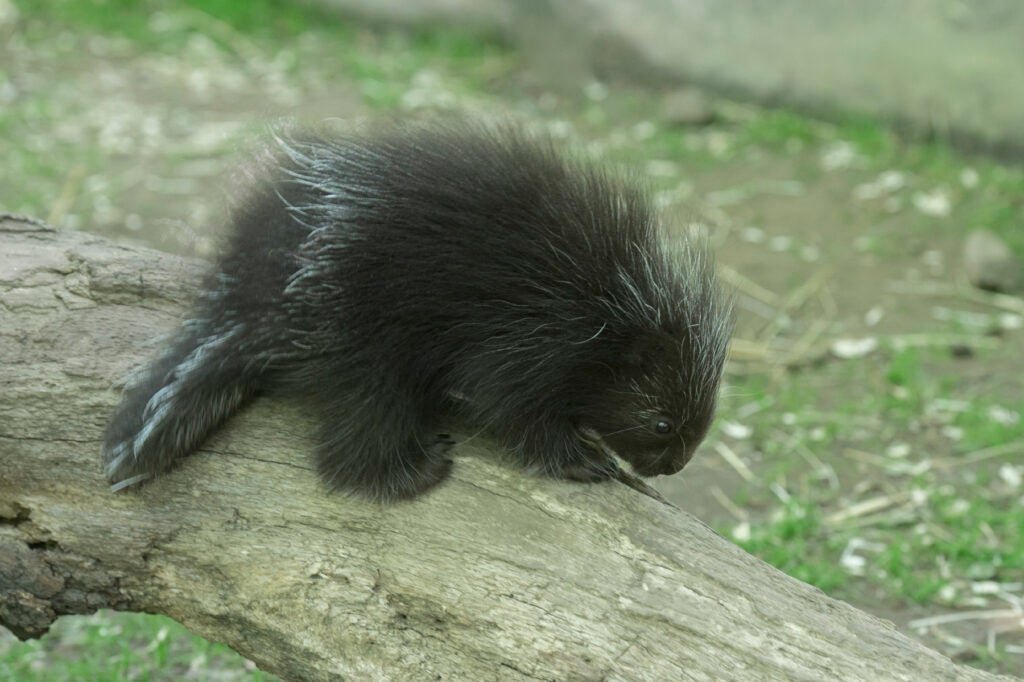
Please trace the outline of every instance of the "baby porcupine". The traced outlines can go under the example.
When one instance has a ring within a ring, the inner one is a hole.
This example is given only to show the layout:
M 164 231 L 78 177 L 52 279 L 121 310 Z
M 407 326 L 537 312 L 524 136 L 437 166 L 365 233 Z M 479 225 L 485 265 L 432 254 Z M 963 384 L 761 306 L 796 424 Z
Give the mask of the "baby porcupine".
M 553 143 L 511 126 L 459 122 L 392 123 L 353 135 L 279 132 L 277 149 L 234 212 L 229 242 L 190 316 L 165 352 L 127 391 L 107 430 L 103 450 L 106 473 L 116 491 L 169 469 L 261 388 L 299 393 L 319 419 L 318 469 L 327 484 L 381 500 L 412 497 L 447 477 L 449 438 L 438 434 L 440 421 L 456 410 L 462 423 L 489 432 L 527 467 L 558 477 L 597 481 L 618 472 L 609 450 L 620 454 L 639 475 L 673 474 L 688 462 L 712 420 L 731 328 L 731 308 L 720 290 L 706 249 L 688 238 L 666 239 L 642 191 L 622 177 L 558 153 Z

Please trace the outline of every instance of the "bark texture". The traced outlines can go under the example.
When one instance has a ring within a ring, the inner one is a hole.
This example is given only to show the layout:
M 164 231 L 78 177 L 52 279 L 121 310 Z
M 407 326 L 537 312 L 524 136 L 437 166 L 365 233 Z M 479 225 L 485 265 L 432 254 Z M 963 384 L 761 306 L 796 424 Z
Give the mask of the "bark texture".
M 203 266 L 176 257 L 0 215 L 0 623 L 23 638 L 40 636 L 62 614 L 88 613 L 102 607 L 167 614 L 203 636 L 226 643 L 268 670 L 290 679 L 502 679 L 620 679 L 624 680 L 761 679 L 981 680 L 993 677 L 958 665 L 898 633 L 891 625 L 832 599 L 749 556 L 687 514 L 616 483 L 589 486 L 534 478 L 506 465 L 478 438 L 457 447 L 454 479 L 418 501 L 384 507 L 324 492 L 312 469 L 309 419 L 296 406 L 261 397 L 170 475 L 136 492 L 109 494 L 97 460 L 101 433 L 124 377 L 154 351 L 152 339 L 178 323 Z

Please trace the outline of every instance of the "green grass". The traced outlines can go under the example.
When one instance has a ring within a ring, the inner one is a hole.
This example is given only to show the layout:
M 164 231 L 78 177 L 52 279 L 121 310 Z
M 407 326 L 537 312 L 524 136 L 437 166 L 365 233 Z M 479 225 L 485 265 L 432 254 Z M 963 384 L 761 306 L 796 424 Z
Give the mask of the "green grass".
M 780 413 L 795 414 L 786 429 L 787 440 L 756 441 L 767 464 L 760 474 L 765 482 L 750 485 L 736 501 L 775 510 L 743 526 L 737 544 L 787 573 L 837 595 L 856 595 L 870 584 L 894 604 L 931 604 L 944 594 L 968 596 L 970 582 L 980 580 L 1021 581 L 1024 577 L 1024 516 L 1020 509 L 1020 494 L 1000 479 L 1000 468 L 1016 461 L 1012 454 L 972 462 L 960 473 L 956 462 L 983 448 L 1024 440 L 1024 400 L 1000 401 L 988 395 L 965 395 L 955 377 L 958 361 L 942 350 L 889 350 L 872 361 L 846 363 L 832 370 L 839 379 L 821 383 L 849 387 L 833 404 L 822 402 L 821 390 L 807 383 L 787 382 L 772 387 L 762 376 L 732 387 L 747 402 L 773 396 L 775 409 L 749 421 L 756 435 L 776 429 Z M 893 495 L 894 504 L 877 514 L 829 523 L 825 520 L 862 500 L 849 496 L 859 478 L 880 482 L 863 497 Z M 843 484 L 839 493 L 820 486 L 804 462 L 788 453 L 801 446 L 835 467 Z M 857 553 L 865 562 L 861 570 L 850 573 L 841 565 L 845 549 L 862 540 L 870 547 Z M 877 470 L 843 460 L 842 450 L 847 446 L 878 455 Z M 844 419 L 879 414 L 884 431 L 862 429 Z M 822 413 L 837 415 L 822 437 L 812 438 L 807 428 L 822 421 Z M 772 482 L 794 493 L 785 503 L 772 502 Z M 911 444 L 907 454 L 887 451 L 893 443 Z M 946 425 L 959 430 L 955 439 L 943 436 Z M 722 533 L 736 537 L 734 526 L 721 526 Z M 915 463 L 932 463 L 915 475 Z M 858 385 L 851 380 L 852 373 L 862 374 Z
M 128 38 L 141 49 L 162 51 L 180 46 L 193 30 L 211 29 L 210 20 L 222 23 L 251 37 L 263 37 L 281 40 L 293 38 L 316 26 L 318 21 L 328 18 L 325 13 L 280 0 L 250 0 L 243 2 L 228 0 L 180 0 L 170 3 L 151 0 L 19 0 L 19 10 L 26 17 L 50 24 Z
M 819 141 L 822 139 L 822 133 L 827 127 L 812 119 L 785 110 L 768 110 L 750 119 L 737 130 L 736 143 L 741 146 L 754 145 L 776 151 L 785 151 L 798 145 Z
M 950 221 L 946 229 L 964 231 L 978 227 L 990 229 L 1001 237 L 1015 252 L 1024 256 L 1024 230 L 1019 228 L 1024 221 L 1024 168 L 1003 164 L 982 156 L 966 157 L 940 141 L 924 142 L 902 141 L 880 123 L 855 120 L 836 127 L 833 137 L 851 142 L 866 161 L 868 169 L 877 172 L 893 169 L 908 173 L 911 180 L 910 191 L 943 188 L 950 193 L 954 206 L 954 221 Z M 961 175 L 968 166 L 977 174 L 977 184 L 973 187 L 964 186 Z M 924 229 L 935 227 L 935 221 L 926 221 Z
M 790 575 L 832 594 L 847 584 L 849 577 L 839 566 L 835 558 L 842 548 L 821 524 L 819 511 L 815 503 L 809 500 L 793 500 L 780 507 L 775 518 L 767 523 L 755 525 L 749 529 L 749 537 L 737 537 L 736 533 L 732 534 L 733 539 L 747 551 Z
M 1019 580 L 1024 573 L 1024 524 L 1013 500 L 1001 502 L 959 495 L 938 493 L 932 496 L 919 511 L 921 520 L 919 526 L 904 534 L 902 539 L 891 543 L 873 559 L 868 575 L 889 591 L 916 603 L 925 604 L 933 600 L 943 588 L 950 587 L 969 595 L 969 582 L 983 580 Z M 898 537 L 898 528 L 890 529 L 881 526 L 879 536 Z
M 470 84 L 479 80 L 473 76 L 485 77 L 495 69 L 494 62 L 508 55 L 508 49 L 493 41 L 462 30 L 369 31 L 341 15 L 283 0 L 252 0 L 245 2 L 230 0 L 179 0 L 170 3 L 156 0 L 18 0 L 20 12 L 32 37 L 51 36 L 57 26 L 77 32 L 90 32 L 129 39 L 139 51 L 177 53 L 195 34 L 210 38 L 228 53 L 236 52 L 236 40 L 251 42 L 258 48 L 266 48 L 264 56 L 268 57 L 276 50 L 308 35 L 325 42 L 327 60 L 336 59 L 359 79 L 377 81 L 382 86 L 408 86 L 407 79 L 416 70 L 433 65 L 464 75 Z
M 907 176 L 907 185 L 894 194 L 904 199 L 904 213 L 911 217 L 902 224 L 925 236 L 937 229 L 947 233 L 963 233 L 977 227 L 987 228 L 999 235 L 1014 251 L 1024 258 L 1024 168 L 1002 164 L 984 157 L 966 157 L 940 142 L 919 142 L 902 140 L 880 122 L 855 117 L 835 123 L 825 123 L 785 110 L 765 110 L 759 113 L 721 122 L 702 131 L 682 131 L 657 125 L 654 134 L 620 155 L 627 162 L 653 158 L 682 161 L 695 170 L 742 160 L 755 151 L 786 155 L 824 149 L 826 145 L 841 142 L 850 144 L 859 156 L 854 171 L 868 181 L 885 171 L 900 171 Z M 936 219 L 916 214 L 909 201 L 916 192 L 929 192 L 937 189 L 947 192 L 954 208 L 949 219 Z M 713 154 L 706 143 L 712 136 L 723 136 L 726 141 L 725 150 Z M 655 103 L 639 98 L 634 108 L 639 115 L 657 108 Z M 813 180 L 821 170 L 812 165 L 800 169 L 801 179 Z M 974 186 L 965 186 L 961 176 L 969 167 L 978 177 Z M 876 211 L 875 204 L 867 202 L 864 210 Z
M 406 106 L 432 106 L 435 99 L 469 96 L 507 67 L 510 51 L 498 44 L 458 30 L 373 31 L 338 16 L 277 0 L 245 2 L 185 0 L 171 3 L 154 0 L 17 0 L 25 43 L 40 46 L 35 55 L 51 54 L 36 65 L 45 70 L 62 61 L 67 64 L 48 75 L 46 88 L 36 79 L 7 106 L 0 107 L 0 153 L 6 161 L 0 172 L 0 208 L 47 217 L 68 190 L 76 203 L 61 208 L 78 218 L 65 226 L 92 225 L 104 229 L 81 182 L 104 174 L 111 178 L 107 197 L 120 209 L 183 223 L 187 218 L 184 205 L 177 215 L 153 216 L 150 205 L 130 206 L 137 197 L 153 197 L 155 193 L 137 191 L 142 178 L 128 168 L 134 151 L 120 156 L 103 147 L 101 140 L 107 121 L 101 112 L 103 97 L 84 102 L 82 89 L 96 67 L 105 71 L 114 58 L 135 65 L 132 80 L 140 83 L 141 93 L 129 86 L 114 93 L 126 101 L 114 113 L 126 135 L 136 135 L 147 117 L 166 116 L 171 108 L 187 111 L 190 121 L 160 130 L 169 141 L 160 158 L 188 162 L 190 128 L 222 120 L 235 92 L 213 93 L 208 102 L 188 89 L 189 74 L 247 82 L 250 92 L 259 92 L 265 80 L 281 79 L 301 89 L 311 76 L 321 89 L 314 96 L 329 99 L 333 82 L 343 94 L 351 91 L 353 82 L 368 108 L 387 111 Z M 255 135 L 243 126 L 235 134 L 222 137 L 220 158 L 239 152 Z M 289 113 L 287 106 L 257 101 L 247 114 L 253 122 Z M 144 69 L 155 61 L 166 65 L 180 61 L 181 75 L 160 81 L 149 78 Z M 179 251 L 182 238 L 170 232 L 160 247 Z M 162 174 L 174 177 L 178 169 L 165 167 Z M 210 44 L 216 51 L 214 60 L 207 59 Z M 105 41 L 91 42 L 89 35 L 103 36 Z M 202 144 L 200 154 L 205 154 L 209 143 Z M 420 99 L 407 101 L 410 92 Z M 66 131 L 58 136 L 46 131 Z M 240 112 L 235 121 L 246 120 Z
M 179 624 L 165 617 L 139 614 L 114 614 L 106 612 L 90 616 L 63 617 L 57 622 L 49 634 L 38 640 L 18 643 L 11 638 L 0 637 L 0 679 L 22 682 L 79 682 L 83 680 L 136 680 L 167 681 L 212 679 L 211 672 L 216 671 L 215 679 L 260 682 L 269 682 L 279 678 L 258 670 L 224 645 L 209 642 L 190 633 Z

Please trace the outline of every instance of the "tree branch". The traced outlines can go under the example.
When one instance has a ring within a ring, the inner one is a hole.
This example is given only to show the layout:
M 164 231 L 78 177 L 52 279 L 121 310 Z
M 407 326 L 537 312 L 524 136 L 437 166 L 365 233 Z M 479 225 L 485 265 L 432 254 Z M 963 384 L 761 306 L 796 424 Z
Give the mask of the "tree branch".
M 88 613 L 102 607 L 167 614 L 204 637 L 225 642 L 264 668 L 291 679 L 774 679 L 992 679 L 985 673 L 957 666 L 880 621 L 778 572 L 732 545 L 690 516 L 618 483 L 587 485 L 535 478 L 501 464 L 492 449 L 474 439 L 457 447 L 454 478 L 420 500 L 383 507 L 323 491 L 311 467 L 310 422 L 296 405 L 260 398 L 173 473 L 135 492 L 111 494 L 99 471 L 99 438 L 118 396 L 114 383 L 152 354 L 151 337 L 175 326 L 201 273 L 200 264 L 0 215 L 0 612 L 0 622 L 22 638 L 40 636 L 61 614 Z

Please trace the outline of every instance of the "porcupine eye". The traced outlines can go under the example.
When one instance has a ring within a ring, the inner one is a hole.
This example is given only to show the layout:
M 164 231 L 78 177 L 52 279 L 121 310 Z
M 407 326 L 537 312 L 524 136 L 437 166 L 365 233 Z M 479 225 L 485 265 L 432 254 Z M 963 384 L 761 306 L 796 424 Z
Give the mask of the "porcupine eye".
M 658 418 L 654 423 L 654 431 L 660 435 L 666 435 L 672 432 L 673 428 L 673 424 L 670 420 L 663 418 Z

